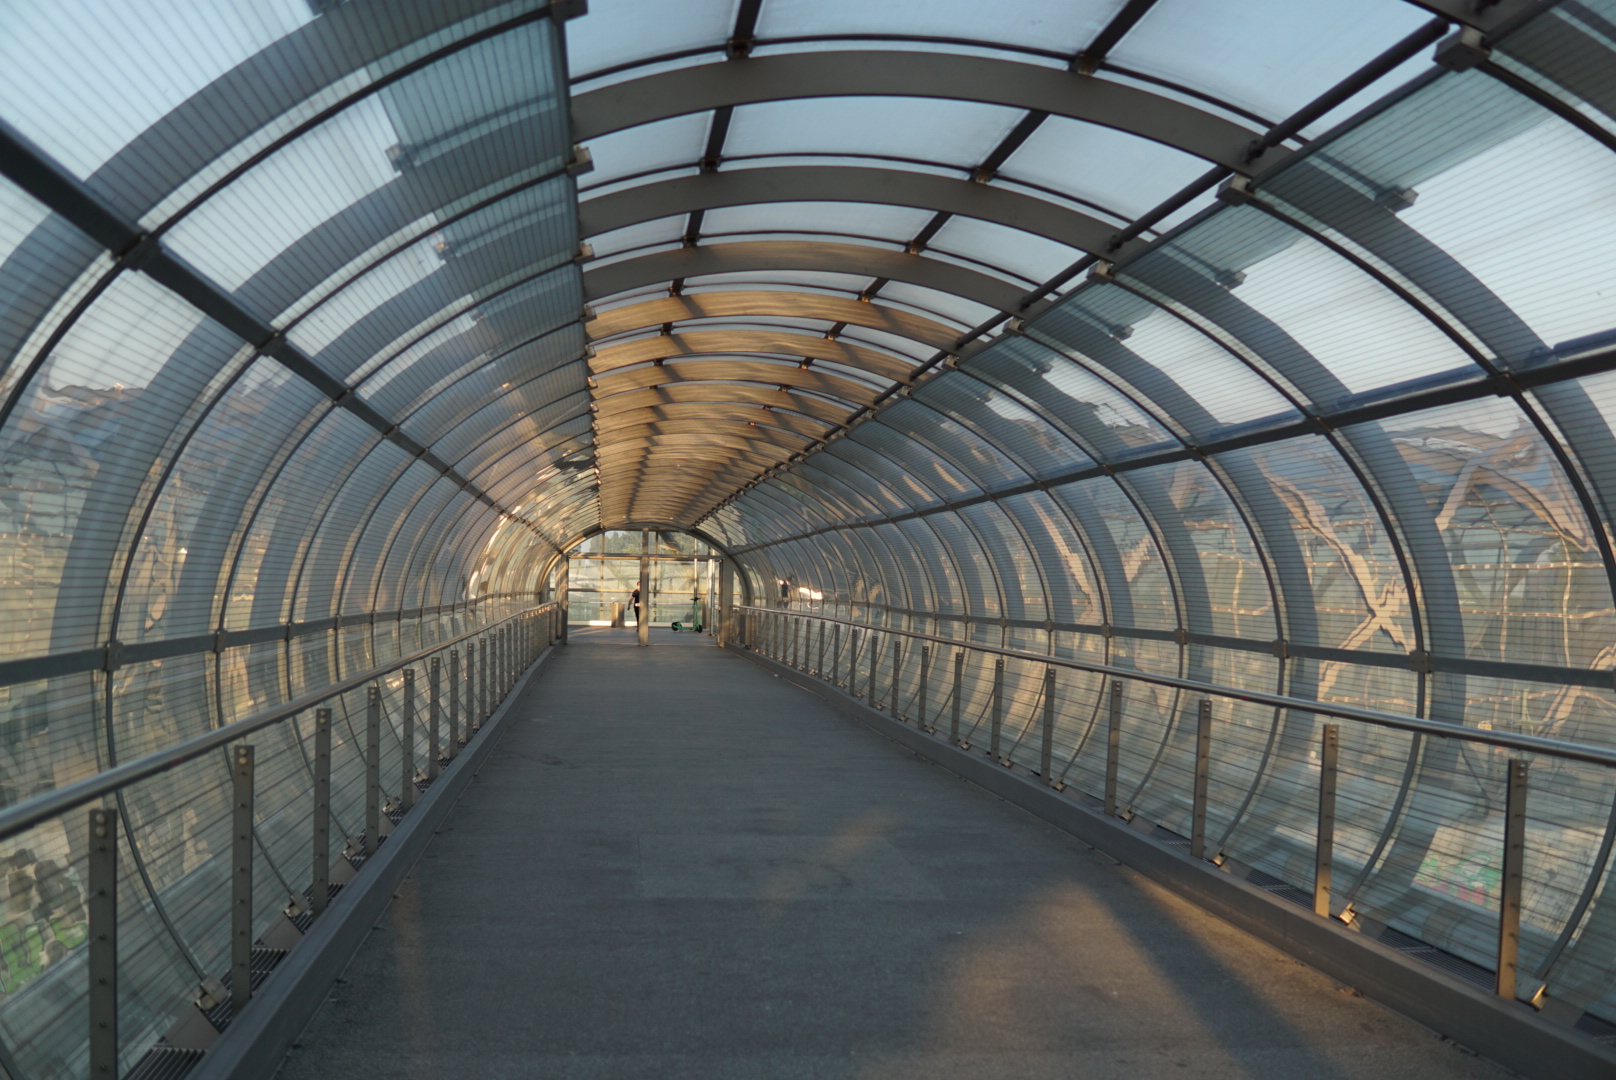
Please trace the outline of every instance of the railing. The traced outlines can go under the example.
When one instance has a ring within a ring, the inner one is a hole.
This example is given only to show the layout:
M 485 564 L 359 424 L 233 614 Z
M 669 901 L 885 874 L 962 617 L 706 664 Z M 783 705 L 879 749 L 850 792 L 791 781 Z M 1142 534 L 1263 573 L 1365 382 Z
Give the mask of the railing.
M 41 976 L 61 980 L 81 970 L 88 986 L 88 1075 L 95 1080 L 116 1080 L 124 1063 L 191 1012 L 186 987 L 215 1030 L 249 1003 L 255 983 L 363 865 L 424 790 L 450 766 L 545 647 L 565 635 L 563 608 L 552 602 L 441 642 L 246 718 L 159 749 L 0 811 L 0 841 L 45 850 L 53 896 L 69 890 L 75 903 L 56 903 L 47 928 L 64 952 Z M 31 1038 L 59 1040 L 63 1074 L 84 1075 L 85 1045 L 61 1010 L 41 1017 Z M 45 1000 L 83 1000 L 68 982 Z M 77 885 L 83 883 L 83 927 L 74 926 Z M 334 821 L 347 843 L 333 858 L 331 830 Z M 92 805 L 82 831 L 71 811 Z
M 730 628 L 739 644 L 843 689 L 874 709 L 1080 798 L 1086 796 L 1105 814 L 1166 828 L 1194 857 L 1253 872 L 1260 885 L 1350 924 L 1390 926 L 1456 955 L 1474 979 L 1486 978 L 1498 995 L 1544 1007 L 1550 998 L 1611 1013 L 1609 935 L 1595 926 L 1616 830 L 1616 750 L 1507 731 L 1475 729 L 1346 704 L 1289 697 L 1109 664 L 923 634 L 784 609 L 735 607 Z M 1527 808 L 1528 778 L 1533 759 L 1549 776 Z

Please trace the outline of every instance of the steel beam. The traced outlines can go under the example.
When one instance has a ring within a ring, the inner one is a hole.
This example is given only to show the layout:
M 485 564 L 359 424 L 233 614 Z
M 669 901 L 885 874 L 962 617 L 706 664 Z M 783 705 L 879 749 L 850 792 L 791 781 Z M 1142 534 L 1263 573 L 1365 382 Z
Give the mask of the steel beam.
M 681 294 L 612 309 L 585 325 L 590 340 L 597 342 L 616 335 L 661 325 L 697 319 L 771 317 L 823 320 L 870 328 L 912 340 L 933 349 L 952 349 L 959 332 L 941 323 L 889 306 L 821 293 L 785 291 L 721 291 Z
M 1109 246 L 1120 226 L 1016 190 L 910 170 L 846 166 L 781 166 L 682 176 L 648 183 L 584 201 L 580 208 L 580 230 L 586 238 L 671 216 L 731 207 L 776 203 L 841 202 L 902 206 L 945 212 L 1024 231 L 1100 257 L 1112 259 L 1130 256 L 1143 242 L 1135 240 L 1113 251 Z
M 724 355 L 784 355 L 832 362 L 899 383 L 906 383 L 918 365 L 916 360 L 897 357 L 883 351 L 838 340 L 828 340 L 821 334 L 805 330 L 761 328 L 753 330 L 697 330 L 646 337 L 600 349 L 589 363 L 590 372 L 597 377 L 611 371 L 656 360 Z
M 624 81 L 573 97 L 574 137 L 582 141 L 675 116 L 761 102 L 840 96 L 887 96 L 971 101 L 1038 111 L 1129 132 L 1239 172 L 1249 169 L 1243 156 L 1255 132 L 1249 128 L 1202 109 L 1121 82 L 1085 77 L 1050 67 L 988 57 L 913 51 L 847 50 L 749 58 L 745 63 L 695 65 Z M 1282 159 L 1277 155 L 1264 160 L 1265 167 Z
M 672 281 L 711 275 L 727 275 L 786 270 L 844 274 L 861 279 L 875 277 L 905 283 L 970 300 L 999 311 L 1016 311 L 1027 291 L 1001 278 L 925 256 L 858 244 L 827 241 L 773 240 L 714 244 L 654 253 L 585 270 L 584 280 L 585 299 L 595 301 Z

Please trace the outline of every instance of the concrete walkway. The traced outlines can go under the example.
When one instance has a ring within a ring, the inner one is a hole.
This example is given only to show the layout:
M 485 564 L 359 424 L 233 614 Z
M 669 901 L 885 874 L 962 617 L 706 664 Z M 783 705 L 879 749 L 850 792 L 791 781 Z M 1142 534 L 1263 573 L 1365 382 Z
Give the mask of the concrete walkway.
M 1506 1075 L 1167 894 L 1070 838 L 848 720 L 821 700 L 698 638 L 655 630 L 651 649 L 634 648 L 632 630 L 576 632 L 521 701 L 496 751 L 282 1069 L 282 1080 L 505 1080 L 1009 1080 L 1183 1078 L 1497 1078 Z

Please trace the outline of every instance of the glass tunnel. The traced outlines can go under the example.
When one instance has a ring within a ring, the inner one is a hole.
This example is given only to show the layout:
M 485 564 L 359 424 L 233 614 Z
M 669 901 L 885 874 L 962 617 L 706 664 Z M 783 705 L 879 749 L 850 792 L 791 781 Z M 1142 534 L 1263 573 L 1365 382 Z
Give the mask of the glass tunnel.
M 251 912 L 258 932 L 306 917 L 319 702 L 328 708 L 332 852 L 365 846 L 367 744 L 391 811 L 437 774 L 439 750 L 415 739 L 415 687 L 444 674 L 458 708 L 461 660 L 611 618 L 646 552 L 663 568 L 651 623 L 714 622 L 749 646 L 784 617 L 831 639 L 846 670 L 853 639 L 971 643 L 958 684 L 923 687 L 920 650 L 898 652 L 893 708 L 958 709 L 972 744 L 992 707 L 1002 713 L 1006 763 L 1039 771 L 1046 657 L 1113 670 L 1063 669 L 1053 715 L 1053 779 L 1092 795 L 1104 784 L 1107 686 L 1124 684 L 1117 786 L 1127 814 L 1187 834 L 1198 696 L 1127 671 L 1603 750 L 1616 747 L 1616 0 L 1069 1 L 640 0 L 67 0 L 0 4 L 0 843 L 8 879 L 0 943 L 0 1069 L 13 1080 L 85 1076 L 93 835 L 82 802 L 47 814 L 53 796 L 217 734 L 216 746 L 98 796 L 117 821 L 117 1060 L 129 1071 L 199 1003 L 217 1005 L 231 964 L 232 724 L 285 711 L 257 732 Z M 1342 723 L 1335 904 L 1481 971 L 1496 963 L 1511 752 L 1497 745 Z M 1533 758 L 1519 935 L 1520 996 L 1553 1000 L 1616 1034 L 1616 770 L 1549 754 Z M 1282 889 L 1312 887 L 1321 715 L 1228 697 L 1218 700 L 1205 826 L 1210 846 Z

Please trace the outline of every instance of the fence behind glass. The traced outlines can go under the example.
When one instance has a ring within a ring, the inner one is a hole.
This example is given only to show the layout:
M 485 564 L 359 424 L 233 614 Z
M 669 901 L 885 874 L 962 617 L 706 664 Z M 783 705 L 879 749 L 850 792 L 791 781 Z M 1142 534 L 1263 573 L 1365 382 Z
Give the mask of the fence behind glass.
M 8 884 L 12 902 L 36 900 L 29 925 L 10 920 L 0 944 L 0 1023 L 11 1060 L 0 1061 L 5 1073 L 36 1078 L 124 1076 L 145 1056 L 195 1059 L 250 1001 L 254 990 L 342 889 L 490 717 L 530 664 L 561 634 L 561 609 L 553 603 L 532 608 L 331 684 L 270 710 L 180 741 L 0 811 L 0 839 L 10 851 Z
M 1579 934 L 1608 881 L 1616 798 L 1616 750 L 1259 692 L 774 608 L 737 607 L 734 614 L 743 646 L 839 687 L 868 706 L 1145 828 L 1197 859 L 1210 859 L 1323 916 L 1419 939 L 1452 954 L 1454 970 L 1510 999 L 1610 1012 L 1609 960 L 1579 954 Z

